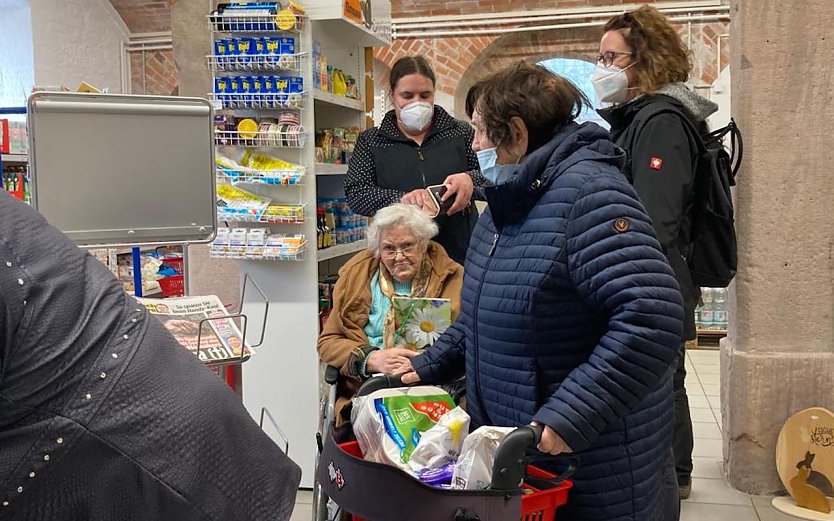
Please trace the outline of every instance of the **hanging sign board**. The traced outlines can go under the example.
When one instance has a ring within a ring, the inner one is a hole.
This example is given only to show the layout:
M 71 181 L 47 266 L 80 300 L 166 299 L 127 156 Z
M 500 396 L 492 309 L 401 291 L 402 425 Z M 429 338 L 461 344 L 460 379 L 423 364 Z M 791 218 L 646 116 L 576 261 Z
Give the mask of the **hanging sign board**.
M 100 246 L 205 242 L 214 238 L 216 223 L 215 176 L 212 109 L 208 101 L 198 98 L 47 92 L 39 92 L 30 96 L 28 110 L 33 205 L 52 224 L 81 246 Z
M 344 0 L 344 14 L 346 18 L 360 24 L 364 24 L 363 15 L 363 10 L 359 0 Z

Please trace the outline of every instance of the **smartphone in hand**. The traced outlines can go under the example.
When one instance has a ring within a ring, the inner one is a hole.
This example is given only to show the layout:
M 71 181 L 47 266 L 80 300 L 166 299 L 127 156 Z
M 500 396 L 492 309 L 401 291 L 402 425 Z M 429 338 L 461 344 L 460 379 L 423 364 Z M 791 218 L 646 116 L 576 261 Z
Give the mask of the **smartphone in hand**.
M 433 185 L 426 188 L 430 195 L 438 210 L 437 214 L 435 216 L 442 214 L 446 214 L 453 204 L 454 204 L 455 198 L 451 197 L 444 202 L 442 199 L 447 190 L 447 186 L 443 184 L 438 185 Z

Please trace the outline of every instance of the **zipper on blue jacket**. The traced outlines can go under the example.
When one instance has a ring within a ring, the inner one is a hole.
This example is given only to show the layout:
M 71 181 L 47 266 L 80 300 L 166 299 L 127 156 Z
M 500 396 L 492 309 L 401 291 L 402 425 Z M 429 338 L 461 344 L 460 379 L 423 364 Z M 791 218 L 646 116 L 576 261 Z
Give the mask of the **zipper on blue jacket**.
M 473 328 L 473 340 L 475 371 L 475 385 L 478 392 L 481 405 L 483 408 L 483 414 L 486 421 L 485 425 L 491 425 L 491 420 L 488 414 L 484 400 L 484 394 L 481 388 L 480 378 L 478 334 L 479 312 L 479 305 L 483 284 L 489 269 L 497 243 L 500 237 L 500 233 L 495 233 L 493 239 L 486 263 L 483 270 L 483 274 L 479 282 L 478 288 L 474 305 Z
M 488 257 L 492 257 L 495 251 L 500 234 L 495 232 L 492 244 L 488 254 Z

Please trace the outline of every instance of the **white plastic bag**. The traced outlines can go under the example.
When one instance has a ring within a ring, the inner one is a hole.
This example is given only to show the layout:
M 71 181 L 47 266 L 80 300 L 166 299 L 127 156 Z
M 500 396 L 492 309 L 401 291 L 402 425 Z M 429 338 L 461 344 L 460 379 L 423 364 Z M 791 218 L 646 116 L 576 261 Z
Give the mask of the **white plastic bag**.
M 426 386 L 400 388 L 379 390 L 367 396 L 355 398 L 351 418 L 355 435 L 366 460 L 392 465 L 411 473 L 424 469 L 427 463 L 437 463 L 439 467 L 450 461 L 449 456 L 459 454 L 460 446 L 452 446 L 451 441 L 462 442 L 462 436 L 443 433 L 451 428 L 461 428 L 458 424 L 465 414 L 466 424 L 461 430 L 464 435 L 468 429 L 468 415 L 461 410 L 454 413 L 445 424 L 441 421 L 445 414 L 457 409 L 447 392 L 437 387 Z M 440 427 L 423 442 L 423 437 L 439 423 Z M 418 462 L 412 464 L 411 459 L 418 453 Z
M 423 432 L 417 445 L 409 460 L 409 465 L 416 474 L 425 469 L 438 469 L 449 463 L 456 462 L 460 456 L 463 443 L 468 433 L 470 421 L 469 415 L 460 407 L 456 407 L 442 416 L 436 425 L 427 431 Z
M 452 488 L 470 490 L 485 490 L 491 485 L 493 465 L 498 446 L 508 434 L 516 429 L 509 427 L 482 426 L 467 436 L 463 444 L 460 457 L 454 471 L 452 482 Z

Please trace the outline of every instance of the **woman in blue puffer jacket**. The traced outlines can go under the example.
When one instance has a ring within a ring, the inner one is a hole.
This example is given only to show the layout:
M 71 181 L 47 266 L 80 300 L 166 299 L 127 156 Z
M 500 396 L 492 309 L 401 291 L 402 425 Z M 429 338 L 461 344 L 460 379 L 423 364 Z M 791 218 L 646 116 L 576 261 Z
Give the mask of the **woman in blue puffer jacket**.
M 588 101 L 571 83 L 539 66 L 521 64 L 491 76 L 480 87 L 473 121 L 477 130 L 474 143 L 484 175 L 493 183 L 484 189 L 490 206 L 478 221 L 466 258 L 461 316 L 430 349 L 412 360 L 413 371 L 403 377 L 405 382 L 439 383 L 467 375 L 467 401 L 474 428 L 483 425 L 520 426 L 533 422 L 546 426 L 539 449 L 549 454 L 574 453 L 581 461 L 567 507 L 559 510 L 559 520 L 664 521 L 678 519 L 678 492 L 671 455 L 673 408 L 672 373 L 680 342 L 683 317 L 681 291 L 657 241 L 646 211 L 620 170 L 624 155 L 609 140 L 607 132 L 593 123 L 578 124 L 574 121 Z

